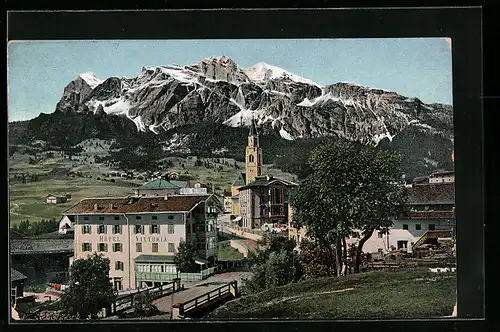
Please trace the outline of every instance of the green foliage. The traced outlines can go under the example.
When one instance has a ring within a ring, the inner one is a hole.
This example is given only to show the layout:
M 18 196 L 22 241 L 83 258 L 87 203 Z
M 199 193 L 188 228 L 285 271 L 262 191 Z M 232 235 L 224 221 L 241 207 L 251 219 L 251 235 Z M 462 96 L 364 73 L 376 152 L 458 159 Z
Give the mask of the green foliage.
M 194 260 L 196 252 L 193 246 L 187 242 L 183 241 L 179 245 L 177 253 L 174 259 L 175 264 L 180 272 L 185 273 L 196 272 L 197 270 L 196 264 Z
M 335 276 L 335 257 L 332 256 L 331 252 L 313 241 L 304 238 L 300 243 L 300 253 L 299 257 L 303 271 L 303 277 L 306 279 L 312 279 L 322 277 Z
M 332 244 L 337 243 L 337 262 L 342 256 L 341 239 L 350 236 L 354 229 L 361 230 L 363 237 L 369 237 L 376 229 L 384 229 L 392 225 L 391 217 L 396 215 L 400 206 L 404 201 L 404 189 L 401 185 L 402 173 L 400 169 L 400 156 L 391 151 L 364 145 L 354 142 L 337 140 L 339 141 L 328 141 L 313 150 L 308 161 L 312 172 L 292 191 L 290 199 L 291 203 L 294 208 L 294 222 L 298 227 L 306 226 L 308 234 L 325 248 L 329 248 Z M 360 252 L 362 249 L 362 242 L 360 242 Z M 341 269 L 339 263 L 336 268 Z
M 69 289 L 64 292 L 61 298 L 61 302 L 65 311 L 71 315 L 78 315 L 82 319 L 89 317 L 95 318 L 97 314 L 102 308 L 108 308 L 116 297 L 116 293 L 109 279 L 110 260 L 101 254 L 94 253 L 86 258 L 75 260 L 70 269 L 70 282 Z
M 159 313 L 158 309 L 152 302 L 151 294 L 148 292 L 141 292 L 134 296 L 134 300 L 133 304 L 134 314 L 137 316 L 150 316 L 155 315 Z
M 50 233 L 58 230 L 59 224 L 53 217 L 52 219 L 43 219 L 39 222 L 30 223 L 29 220 L 24 220 L 17 224 L 13 225 L 13 229 L 23 234 L 28 236 L 32 236 Z
M 263 249 L 254 251 L 250 251 L 248 257 L 252 274 L 251 278 L 245 281 L 245 290 L 251 293 L 259 292 L 265 289 L 282 285 L 299 280 L 302 274 L 298 253 L 294 250 L 295 246 L 295 241 L 282 236 L 273 236 L 260 243 Z

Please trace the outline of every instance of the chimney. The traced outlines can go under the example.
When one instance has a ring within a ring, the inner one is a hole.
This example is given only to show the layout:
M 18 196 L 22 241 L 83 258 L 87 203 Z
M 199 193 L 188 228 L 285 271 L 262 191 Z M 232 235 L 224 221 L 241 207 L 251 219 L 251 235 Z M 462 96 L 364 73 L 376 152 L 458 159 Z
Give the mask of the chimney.
M 94 210 L 98 210 L 99 206 L 97 203 L 95 204 L 94 205 Z
M 113 209 L 114 207 L 112 203 L 109 205 L 110 209 Z
M 164 200 L 168 200 L 168 195 L 165 195 L 164 198 Z

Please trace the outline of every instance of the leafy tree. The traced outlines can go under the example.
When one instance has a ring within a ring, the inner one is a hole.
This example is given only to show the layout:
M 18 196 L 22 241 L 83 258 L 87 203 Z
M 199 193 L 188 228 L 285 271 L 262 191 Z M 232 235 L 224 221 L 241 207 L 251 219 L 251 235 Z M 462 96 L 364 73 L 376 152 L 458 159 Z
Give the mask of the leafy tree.
M 304 278 L 311 279 L 320 277 L 335 276 L 335 258 L 331 255 L 330 251 L 321 246 L 315 242 L 304 238 L 300 243 L 300 252 L 299 256 L 303 272 Z
M 294 240 L 288 238 L 283 236 L 266 237 L 259 243 L 262 249 L 249 252 L 248 257 L 249 262 L 252 273 L 251 278 L 245 281 L 245 288 L 250 292 L 258 292 L 273 287 L 282 285 L 299 280 L 302 274 L 299 258 L 297 253 L 294 249 L 296 245 Z
M 290 198 L 291 204 L 294 208 L 294 221 L 299 227 L 306 226 L 308 234 L 320 244 L 335 254 L 337 274 L 342 274 L 347 248 L 345 238 L 351 236 L 355 230 L 359 230 L 361 237 L 356 252 L 354 272 L 359 272 L 359 266 L 361 262 L 363 245 L 370 238 L 374 231 L 386 229 L 392 225 L 391 217 L 395 216 L 398 211 L 398 206 L 404 202 L 404 189 L 400 184 L 402 173 L 400 169 L 400 156 L 393 152 L 375 147 L 366 146 L 356 142 L 339 140 L 340 141 L 328 141 L 313 150 L 308 161 L 311 172 L 292 193 Z
M 179 244 L 178 251 L 174 259 L 175 264 L 180 272 L 187 273 L 196 271 L 196 264 L 194 259 L 196 252 L 193 246 L 184 241 Z
M 117 294 L 109 280 L 110 260 L 101 254 L 94 253 L 86 258 L 75 260 L 70 269 L 70 283 L 69 287 L 62 295 L 61 300 L 64 310 L 69 314 L 73 315 L 77 314 L 82 320 L 90 317 L 95 319 L 99 311 L 110 306 L 115 298 Z

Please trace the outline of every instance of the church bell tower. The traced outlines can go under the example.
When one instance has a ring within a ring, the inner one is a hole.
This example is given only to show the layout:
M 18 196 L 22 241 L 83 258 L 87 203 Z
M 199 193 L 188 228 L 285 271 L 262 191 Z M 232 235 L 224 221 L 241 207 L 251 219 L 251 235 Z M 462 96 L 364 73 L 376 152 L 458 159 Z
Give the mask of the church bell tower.
M 262 176 L 262 150 L 260 147 L 259 137 L 256 126 L 255 120 L 252 116 L 252 121 L 248 138 L 248 144 L 246 150 L 246 184 L 253 182 L 257 176 Z

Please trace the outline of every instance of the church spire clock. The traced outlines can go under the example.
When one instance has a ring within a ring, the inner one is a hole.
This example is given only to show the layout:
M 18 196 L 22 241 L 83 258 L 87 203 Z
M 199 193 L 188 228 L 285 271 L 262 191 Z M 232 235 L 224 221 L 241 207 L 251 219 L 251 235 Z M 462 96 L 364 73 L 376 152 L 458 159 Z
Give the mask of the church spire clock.
M 260 146 L 259 138 L 259 134 L 257 128 L 254 116 L 252 115 L 250 130 L 248 138 L 248 142 L 246 150 L 246 158 L 245 162 L 246 166 L 245 168 L 246 172 L 246 184 L 253 182 L 255 178 L 262 175 L 262 150 Z

